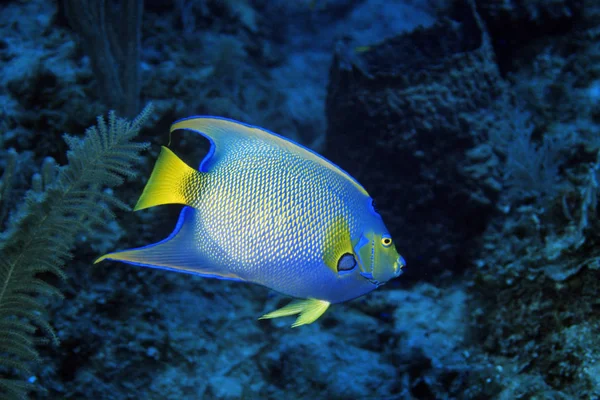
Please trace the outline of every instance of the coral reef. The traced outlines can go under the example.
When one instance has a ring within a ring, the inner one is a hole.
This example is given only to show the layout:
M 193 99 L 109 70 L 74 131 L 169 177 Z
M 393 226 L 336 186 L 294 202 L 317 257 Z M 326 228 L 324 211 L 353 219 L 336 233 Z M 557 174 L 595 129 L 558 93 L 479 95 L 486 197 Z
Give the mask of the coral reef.
M 45 280 L 39 279 L 41 274 L 50 273 L 61 278 L 67 278 L 62 270 L 80 236 L 101 231 L 105 223 L 113 217 L 111 208 L 128 209 L 125 204 L 113 196 L 111 190 L 124 182 L 124 177 L 134 177 L 133 167 L 141 161 L 140 153 L 147 148 L 148 144 L 134 141 L 143 123 L 149 116 L 151 107 L 147 107 L 138 118 L 131 122 L 119 119 L 112 112 L 107 122 L 100 116 L 97 126 L 88 129 L 84 138 L 64 135 L 69 148 L 67 155 L 69 165 L 57 169 L 52 161 L 45 163 L 41 175 L 35 175 L 32 180 L 32 187 L 26 194 L 21 204 L 11 215 L 1 236 L 0 249 L 0 348 L 4 354 L 0 361 L 0 369 L 5 377 L 0 380 L 0 394 L 7 399 L 23 398 L 27 392 L 33 388 L 32 382 L 19 374 L 30 373 L 27 362 L 40 359 L 35 345 L 41 341 L 35 337 L 36 327 L 41 329 L 57 345 L 59 341 L 48 321 L 48 314 L 45 303 L 47 297 L 62 297 L 60 291 Z M 7 169 L 3 175 L 3 187 L 7 186 L 11 171 Z
M 366 48 L 351 49 L 352 43 L 338 43 L 332 68 L 327 102 L 328 128 L 326 154 L 334 161 L 344 166 L 365 185 L 394 227 L 394 236 L 411 251 L 407 259 L 408 264 L 425 263 L 428 269 L 407 271 L 408 276 L 420 278 L 453 265 L 452 270 L 458 271 L 492 214 L 501 186 L 495 167 L 497 159 L 485 141 L 481 110 L 491 107 L 504 90 L 486 31 L 473 9 L 457 20 L 445 19 L 428 28 L 422 28 Z M 345 139 L 349 135 L 355 139 L 351 141 Z

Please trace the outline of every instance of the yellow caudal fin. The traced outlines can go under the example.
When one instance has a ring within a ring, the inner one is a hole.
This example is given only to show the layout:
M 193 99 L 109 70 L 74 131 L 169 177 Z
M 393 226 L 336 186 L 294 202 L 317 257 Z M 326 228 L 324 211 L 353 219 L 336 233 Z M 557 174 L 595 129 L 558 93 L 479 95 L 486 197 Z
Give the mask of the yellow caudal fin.
M 330 304 L 329 302 L 315 299 L 307 299 L 305 300 L 295 301 L 275 311 L 265 314 L 258 319 L 270 319 L 300 314 L 296 320 L 290 327 L 296 327 L 314 322 L 326 311 Z
M 152 173 L 134 209 L 134 211 L 165 204 L 177 204 L 192 205 L 193 201 L 193 194 L 197 194 L 199 190 L 200 179 L 200 172 L 190 167 L 169 149 L 163 146 L 159 155 Z

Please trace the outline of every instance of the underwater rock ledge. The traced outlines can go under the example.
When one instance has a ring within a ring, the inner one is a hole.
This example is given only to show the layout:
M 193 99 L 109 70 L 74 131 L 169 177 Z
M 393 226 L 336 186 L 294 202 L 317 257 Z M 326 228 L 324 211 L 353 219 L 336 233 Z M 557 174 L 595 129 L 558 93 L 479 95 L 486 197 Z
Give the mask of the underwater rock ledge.
M 431 27 L 393 37 L 373 46 L 352 49 L 346 42 L 338 44 L 331 69 L 326 108 L 328 127 L 326 156 L 343 166 L 365 186 L 377 202 L 400 248 L 409 248 L 408 266 L 428 264 L 427 272 L 420 268 L 407 268 L 406 276 L 412 278 L 427 278 L 455 264 L 459 271 L 472 242 L 483 230 L 493 212 L 500 185 L 494 174 L 494 157 L 477 133 L 480 123 L 479 110 L 488 108 L 502 92 L 502 83 L 490 41 L 478 16 L 473 12 L 463 13 L 460 20 L 443 19 Z

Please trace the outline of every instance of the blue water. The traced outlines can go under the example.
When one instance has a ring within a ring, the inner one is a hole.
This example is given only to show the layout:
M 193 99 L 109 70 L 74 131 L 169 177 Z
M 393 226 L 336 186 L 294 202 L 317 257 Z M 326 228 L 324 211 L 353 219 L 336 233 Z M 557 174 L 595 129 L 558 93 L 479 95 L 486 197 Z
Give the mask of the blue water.
M 0 374 L 0 398 L 81 399 L 600 399 L 598 292 L 600 226 L 597 217 L 600 159 L 600 5 L 593 1 L 553 0 L 528 2 L 405 0 L 172 0 L 4 1 L 0 2 Z M 291 329 L 292 317 L 263 320 L 257 318 L 290 302 L 288 298 L 264 287 L 110 263 L 93 264 L 94 259 L 112 250 L 142 246 L 165 238 L 174 228 L 181 206 L 172 205 L 131 213 L 162 146 L 168 144 L 190 165 L 199 165 L 210 145 L 197 135 L 167 132 L 171 122 L 194 115 L 212 115 L 238 120 L 279 133 L 332 160 L 359 181 L 372 196 L 406 264 L 403 275 L 366 296 L 330 308 L 316 323 Z M 124 125 L 153 104 L 142 125 Z M 110 119 L 109 109 L 125 120 Z

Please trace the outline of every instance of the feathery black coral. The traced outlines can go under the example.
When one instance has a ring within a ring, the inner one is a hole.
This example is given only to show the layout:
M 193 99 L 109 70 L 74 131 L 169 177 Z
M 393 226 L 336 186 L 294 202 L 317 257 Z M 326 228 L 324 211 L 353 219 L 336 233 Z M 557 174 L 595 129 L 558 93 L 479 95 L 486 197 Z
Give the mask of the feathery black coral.
M 105 190 L 120 185 L 126 177 L 134 175 L 133 166 L 141 161 L 140 153 L 147 148 L 148 144 L 134 141 L 142 125 L 150 115 L 151 107 L 147 106 L 134 121 L 117 118 L 112 111 L 106 120 L 99 116 L 97 125 L 88 129 L 82 139 L 65 134 L 65 139 L 69 147 L 67 165 L 58 169 L 55 179 L 42 190 L 29 190 L 23 203 L 14 214 L 0 242 L 0 399 L 24 399 L 34 385 L 23 378 L 29 371 L 28 365 L 39 358 L 35 346 L 41 340 L 35 334 L 39 327 L 51 341 L 58 342 L 47 316 L 42 300 L 44 296 L 61 297 L 59 289 L 36 277 L 40 273 L 48 271 L 64 278 L 62 267 L 69 258 L 79 233 L 89 233 L 98 224 L 105 224 L 107 216 L 112 217 L 111 207 L 129 208 Z

